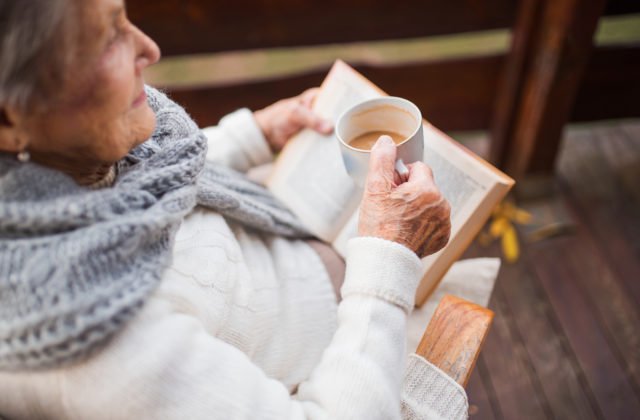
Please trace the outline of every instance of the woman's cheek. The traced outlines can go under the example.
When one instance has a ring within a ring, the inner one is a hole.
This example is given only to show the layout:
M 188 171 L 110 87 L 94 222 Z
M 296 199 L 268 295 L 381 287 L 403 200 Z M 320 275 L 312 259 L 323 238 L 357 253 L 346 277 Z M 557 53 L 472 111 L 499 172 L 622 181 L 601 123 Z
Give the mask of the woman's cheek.
M 131 106 L 135 93 L 136 78 L 134 68 L 134 57 L 130 46 L 125 42 L 121 42 L 114 46 L 103 58 L 99 71 L 101 76 L 104 94 L 109 95 L 109 101 L 114 107 L 123 111 L 127 111 Z

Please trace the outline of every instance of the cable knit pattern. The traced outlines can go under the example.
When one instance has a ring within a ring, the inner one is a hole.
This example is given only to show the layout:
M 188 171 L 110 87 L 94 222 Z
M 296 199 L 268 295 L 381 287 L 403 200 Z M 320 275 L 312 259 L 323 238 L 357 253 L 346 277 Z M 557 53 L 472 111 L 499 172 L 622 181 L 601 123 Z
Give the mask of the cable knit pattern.
M 170 260 L 175 232 L 184 217 L 198 204 L 209 207 L 230 218 L 256 229 L 287 236 L 303 236 L 307 234 L 298 221 L 265 190 L 249 181 L 241 173 L 213 164 L 205 165 L 206 139 L 183 109 L 156 90 L 147 87 L 149 102 L 157 117 L 158 125 L 151 139 L 135 149 L 118 164 L 118 177 L 112 188 L 96 190 L 79 186 L 68 176 L 33 163 L 21 164 L 7 157 L 0 158 L 0 320 L 0 370 L 13 370 L 45 367 L 71 361 L 99 347 L 137 313 L 159 283 Z
M 420 356 L 413 354 L 408 357 L 404 380 L 401 406 L 403 420 L 422 420 L 438 418 L 456 420 L 467 419 L 468 403 L 464 389 L 450 377 Z

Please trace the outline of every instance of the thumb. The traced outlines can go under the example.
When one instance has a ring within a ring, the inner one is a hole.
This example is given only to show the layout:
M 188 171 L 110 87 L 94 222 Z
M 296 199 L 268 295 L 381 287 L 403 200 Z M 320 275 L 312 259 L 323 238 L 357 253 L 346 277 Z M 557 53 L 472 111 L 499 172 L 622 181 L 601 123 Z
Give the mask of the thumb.
M 376 189 L 387 188 L 394 184 L 395 164 L 397 152 L 396 146 L 390 136 L 382 135 L 377 141 L 371 150 L 371 154 L 369 164 L 369 170 L 367 178 L 367 186 Z

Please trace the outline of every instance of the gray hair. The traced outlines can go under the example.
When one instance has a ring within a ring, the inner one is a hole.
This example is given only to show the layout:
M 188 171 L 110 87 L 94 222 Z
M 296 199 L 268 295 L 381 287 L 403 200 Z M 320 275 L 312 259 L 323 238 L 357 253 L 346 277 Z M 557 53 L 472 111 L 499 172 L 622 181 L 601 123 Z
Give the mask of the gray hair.
M 39 95 L 47 96 L 45 92 L 53 82 L 59 79 L 63 71 L 63 55 L 64 46 L 54 42 L 59 35 L 68 0 L 0 0 L 0 106 L 10 106 L 24 108 L 32 104 Z

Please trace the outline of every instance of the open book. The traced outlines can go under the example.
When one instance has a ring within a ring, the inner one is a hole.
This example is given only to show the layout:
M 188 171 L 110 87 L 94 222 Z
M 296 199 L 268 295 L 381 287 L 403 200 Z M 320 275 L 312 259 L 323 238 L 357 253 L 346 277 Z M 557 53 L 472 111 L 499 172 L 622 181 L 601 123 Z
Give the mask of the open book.
M 355 185 L 344 169 L 337 138 L 333 136 L 324 136 L 310 130 L 305 130 L 289 141 L 277 160 L 266 186 L 296 214 L 313 234 L 331 244 L 341 255 L 345 257 L 347 240 L 357 235 L 358 207 L 362 197 L 362 190 Z M 432 168 L 436 184 L 451 204 L 451 218 L 452 228 L 450 240 L 447 246 L 437 253 L 423 259 L 424 274 L 416 296 L 416 304 L 421 305 L 436 287 L 453 262 L 462 254 L 485 223 L 495 205 L 499 203 L 514 184 L 513 180 L 477 156 L 425 121 L 424 126 L 424 161 Z M 335 123 L 340 114 L 348 108 L 364 100 L 385 95 L 385 93 L 342 61 L 337 61 L 324 81 L 313 107 L 317 114 Z

